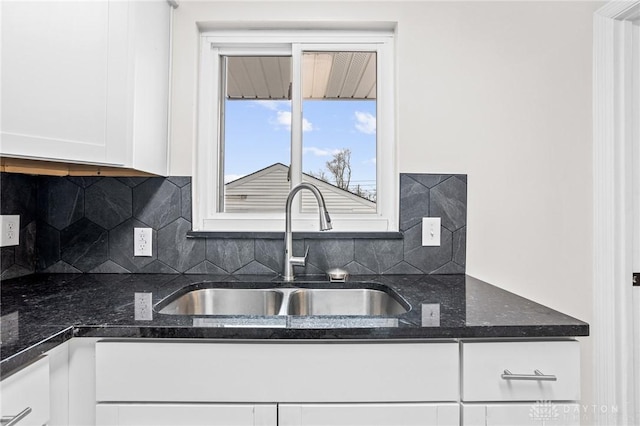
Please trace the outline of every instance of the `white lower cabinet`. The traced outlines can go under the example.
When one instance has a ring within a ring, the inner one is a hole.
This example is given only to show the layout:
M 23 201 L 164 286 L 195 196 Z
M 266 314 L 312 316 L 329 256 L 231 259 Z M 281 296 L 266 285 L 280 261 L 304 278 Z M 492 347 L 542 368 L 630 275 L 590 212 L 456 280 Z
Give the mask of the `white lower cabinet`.
M 186 426 L 277 426 L 277 406 L 273 404 L 98 404 L 96 408 L 96 426 L 112 425 L 123 426 L 173 426 L 177 425 Z
M 459 426 L 459 405 L 454 403 L 444 404 L 432 404 L 424 403 L 422 404 L 280 404 L 278 408 L 279 426 L 393 426 L 401 425 L 408 426 Z
M 540 426 L 544 425 L 563 426 L 580 426 L 580 406 L 576 403 L 563 403 L 548 401 L 538 401 L 527 403 L 497 404 L 463 404 L 463 426 Z
M 49 359 L 45 356 L 11 375 L 0 382 L 0 413 L 4 424 L 14 421 L 17 426 L 41 426 L 47 424 L 50 418 L 50 382 Z
M 283 341 L 261 342 L 187 340 L 120 340 L 104 339 L 80 345 L 84 351 L 72 350 L 70 377 L 92 377 L 84 385 L 78 380 L 70 380 L 71 400 L 90 402 L 93 408 L 68 416 L 83 421 L 69 424 L 126 425 L 170 425 L 371 426 L 409 425 L 432 426 L 508 426 L 533 425 L 580 426 L 580 344 L 572 340 L 455 340 L 431 342 L 347 342 Z M 95 377 L 83 373 L 95 369 Z

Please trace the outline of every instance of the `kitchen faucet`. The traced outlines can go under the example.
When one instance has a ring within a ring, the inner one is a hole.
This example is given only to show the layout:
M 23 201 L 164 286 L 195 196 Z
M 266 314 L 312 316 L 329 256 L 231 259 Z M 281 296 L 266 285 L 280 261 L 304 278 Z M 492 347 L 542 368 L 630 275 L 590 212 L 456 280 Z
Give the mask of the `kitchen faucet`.
M 292 188 L 287 198 L 286 204 L 285 221 L 285 244 L 284 281 L 294 281 L 293 266 L 305 266 L 308 253 L 308 246 L 303 257 L 299 257 L 293 256 L 293 247 L 291 209 L 293 200 L 296 194 L 303 189 L 307 189 L 313 193 L 318 203 L 320 226 L 320 230 L 324 231 L 332 229 L 331 220 L 325 204 L 324 198 L 317 187 L 309 183 L 303 182 Z

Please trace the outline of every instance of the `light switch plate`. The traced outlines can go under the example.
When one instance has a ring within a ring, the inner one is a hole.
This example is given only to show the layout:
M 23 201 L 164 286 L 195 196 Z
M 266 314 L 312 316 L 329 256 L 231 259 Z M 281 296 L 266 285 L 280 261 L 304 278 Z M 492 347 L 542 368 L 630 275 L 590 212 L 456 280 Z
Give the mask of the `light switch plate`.
M 433 218 L 429 217 L 425 217 L 422 221 L 422 246 L 441 246 L 441 218 L 437 217 Z
M 151 257 L 152 255 L 152 228 L 134 228 L 134 256 Z
M 19 245 L 20 215 L 0 215 L 0 247 L 13 246 Z

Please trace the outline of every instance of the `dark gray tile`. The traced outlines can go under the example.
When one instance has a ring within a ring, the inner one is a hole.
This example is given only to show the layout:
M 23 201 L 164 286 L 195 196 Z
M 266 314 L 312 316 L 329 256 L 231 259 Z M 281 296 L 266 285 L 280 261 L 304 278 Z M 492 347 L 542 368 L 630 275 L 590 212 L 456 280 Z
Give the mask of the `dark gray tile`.
M 20 214 L 21 224 L 27 224 L 35 219 L 36 212 L 37 178 L 32 176 L 10 173 L 0 173 L 0 214 L 7 215 Z
M 3 271 L 0 276 L 0 279 L 5 280 L 19 277 L 32 274 L 34 271 L 16 264 L 14 264 L 7 269 Z
M 187 220 L 191 222 L 192 220 L 192 202 L 191 183 L 181 188 L 181 216 Z
M 422 218 L 428 216 L 429 210 L 429 189 L 408 176 L 409 175 L 401 174 L 400 181 L 400 202 L 399 206 L 400 224 L 400 230 L 403 231 L 410 228 L 420 222 Z
M 294 275 L 297 276 L 303 275 L 306 276 L 321 276 L 324 280 L 326 277 L 326 271 L 322 270 L 311 264 L 307 262 L 304 267 L 294 266 Z M 284 270 L 283 268 L 277 270 L 278 274 L 283 274 Z M 304 252 L 302 249 L 301 251 L 303 254 Z
M 158 247 L 158 237 L 157 231 L 152 230 L 152 256 L 148 257 L 144 256 L 134 256 L 134 228 L 143 228 L 148 226 L 134 219 L 131 219 L 109 231 L 109 258 L 117 264 L 132 272 L 137 272 L 157 259 Z
M 85 218 L 79 221 L 66 228 L 61 232 L 60 239 L 61 259 L 76 268 L 84 272 L 88 272 L 99 265 L 108 260 L 108 232 L 101 227 Z
M 92 176 L 68 176 L 67 179 L 82 188 L 86 188 L 100 181 L 104 177 Z
M 467 197 L 466 184 L 460 180 L 455 178 L 450 178 L 435 186 L 431 189 L 430 206 L 430 217 L 441 217 L 442 222 L 442 226 L 452 231 L 454 231 L 466 225 L 466 211 Z
M 109 230 L 131 218 L 132 214 L 132 189 L 114 178 L 105 178 L 85 190 L 85 216 L 90 220 L 104 228 Z
M 431 188 L 448 178 L 451 175 L 433 174 L 419 174 L 413 173 L 407 175 L 428 188 Z
M 355 261 L 369 269 L 377 273 L 381 273 L 399 262 L 403 260 L 403 240 L 361 239 L 355 239 Z
M 453 261 L 459 265 L 464 267 L 466 264 L 466 226 L 459 229 L 453 233 Z
M 364 266 L 358 262 L 354 261 L 347 263 L 343 268 L 350 274 L 353 275 L 371 275 L 376 274 L 376 272 Z
M 167 177 L 167 179 L 179 187 L 183 187 L 191 183 L 191 177 L 185 176 L 169 176 L 171 177 Z
M 218 267 L 210 262 L 205 260 L 192 268 L 185 272 L 185 274 L 215 274 L 217 275 L 226 274 L 226 271 Z
M 432 272 L 434 274 L 461 274 L 465 272 L 463 267 L 453 262 L 450 262 Z
M 255 239 L 255 259 L 272 270 L 281 273 L 284 271 L 284 240 L 277 240 Z M 294 241 L 294 253 L 299 256 L 304 256 L 304 242 L 299 240 Z
M 130 273 L 130 271 L 110 260 L 109 260 L 91 270 L 90 273 Z
M 205 260 L 205 241 L 201 239 L 186 238 L 187 233 L 191 228 L 191 223 L 182 218 L 178 219 L 158 231 L 158 259 L 180 273 L 192 268 L 199 263 Z
M 84 190 L 65 178 L 59 177 L 48 177 L 39 180 L 37 201 L 38 205 L 38 218 L 59 230 L 62 230 L 81 219 L 84 215 Z
M 27 226 L 21 229 L 19 238 L 20 244 L 15 247 L 15 263 L 32 271 L 35 271 L 36 259 L 36 222 L 35 220 L 27 224 Z
M 457 175 L 454 175 L 454 177 L 460 180 L 466 184 L 467 184 L 467 175 L 465 174 L 461 174 Z
M 228 273 L 232 273 L 241 268 L 247 265 L 255 259 L 254 250 L 254 240 L 250 239 L 206 239 L 206 259 L 215 265 Z
M 423 274 L 423 272 L 417 268 L 414 267 L 406 262 L 402 261 L 383 272 L 383 274 L 388 275 L 406 275 Z
M 60 259 L 60 231 L 42 221 L 37 221 L 36 232 L 36 238 L 37 256 L 36 269 L 40 271 L 44 270 L 58 262 Z
M 155 229 L 159 229 L 176 220 L 181 215 L 181 196 L 180 189 L 174 184 L 163 178 L 150 178 L 133 189 L 133 214 L 135 218 Z
M 307 262 L 313 265 L 323 271 L 337 267 L 343 267 L 354 260 L 354 241 L 349 238 L 344 240 L 307 240 L 305 241 L 309 248 L 309 253 Z
M 421 225 L 418 225 L 404 232 L 405 249 L 404 260 L 411 265 L 421 270 L 426 273 L 431 273 L 452 260 L 452 233 L 445 228 L 441 228 L 441 246 L 437 247 L 422 247 L 422 232 Z
M 276 275 L 277 272 L 258 262 L 254 260 L 240 269 L 235 272 L 235 274 L 242 275 Z
M 160 261 L 156 260 L 151 263 L 147 265 L 139 272 L 141 273 L 164 274 L 177 274 L 179 272 Z
M 4 271 L 11 267 L 11 266 L 15 264 L 15 248 L 12 246 L 8 247 L 4 247 L 0 248 L 0 270 Z
M 77 269 L 65 262 L 61 260 L 61 261 L 57 262 L 46 269 L 42 272 L 49 273 L 79 273 L 83 272 Z
M 119 177 L 118 180 L 131 188 L 135 187 L 146 181 L 149 178 L 143 177 Z

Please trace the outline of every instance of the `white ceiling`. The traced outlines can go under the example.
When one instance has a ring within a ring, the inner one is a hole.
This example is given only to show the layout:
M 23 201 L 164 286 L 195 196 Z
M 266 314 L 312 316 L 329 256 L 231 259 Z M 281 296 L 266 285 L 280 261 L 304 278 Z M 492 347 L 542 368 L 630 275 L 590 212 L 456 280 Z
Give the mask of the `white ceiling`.
M 303 56 L 302 70 L 303 78 L 303 99 L 376 99 L 376 54 L 372 52 L 306 52 Z M 290 99 L 289 88 L 291 80 L 291 57 L 228 57 L 227 99 L 250 99 L 267 100 Z

